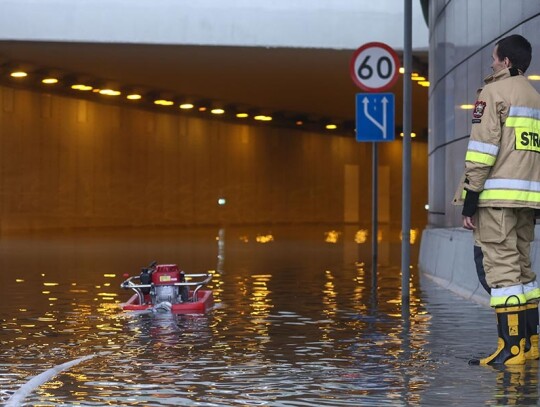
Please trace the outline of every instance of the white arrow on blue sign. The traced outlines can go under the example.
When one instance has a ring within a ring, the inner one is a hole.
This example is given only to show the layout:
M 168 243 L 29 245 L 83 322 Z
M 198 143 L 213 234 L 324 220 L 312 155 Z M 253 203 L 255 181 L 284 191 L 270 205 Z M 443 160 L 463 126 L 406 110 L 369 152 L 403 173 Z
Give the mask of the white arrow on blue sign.
M 370 142 L 393 141 L 395 138 L 395 114 L 394 93 L 360 93 L 356 95 L 356 140 L 360 142 Z

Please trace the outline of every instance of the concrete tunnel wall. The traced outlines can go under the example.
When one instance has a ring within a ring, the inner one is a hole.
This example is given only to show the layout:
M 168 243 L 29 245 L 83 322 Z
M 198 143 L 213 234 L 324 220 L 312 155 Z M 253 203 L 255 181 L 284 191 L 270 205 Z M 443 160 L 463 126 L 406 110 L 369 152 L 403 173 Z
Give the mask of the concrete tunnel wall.
M 462 228 L 432 228 L 423 230 L 422 235 L 419 258 L 419 268 L 422 273 L 444 287 L 454 292 L 460 296 L 483 305 L 489 306 L 489 296 L 479 282 L 474 262 L 473 247 L 474 242 L 473 233 Z M 540 265 L 540 225 L 536 225 L 535 230 L 535 239 L 531 244 L 531 259 L 533 271 L 538 274 L 538 265 Z
M 346 137 L 265 126 L 244 125 L 177 114 L 167 114 L 0 86 L 0 231 L 35 230 L 56 228 L 133 227 L 139 226 L 323 222 L 334 223 L 369 223 L 371 211 L 371 145 Z M 401 142 L 397 141 L 380 146 L 380 222 L 399 224 L 401 195 Z M 413 171 L 419 178 L 413 185 L 413 216 L 420 228 L 425 224 L 426 180 L 426 143 L 413 143 Z M 221 196 L 228 201 L 223 207 L 216 203 Z

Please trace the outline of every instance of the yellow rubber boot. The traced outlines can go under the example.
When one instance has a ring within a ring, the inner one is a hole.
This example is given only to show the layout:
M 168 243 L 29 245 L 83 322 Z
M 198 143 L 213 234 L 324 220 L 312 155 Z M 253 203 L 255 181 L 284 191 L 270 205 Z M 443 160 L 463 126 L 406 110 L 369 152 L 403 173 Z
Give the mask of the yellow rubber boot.
M 538 303 L 527 303 L 526 308 L 526 332 L 525 355 L 526 360 L 536 360 L 540 358 L 538 347 L 538 342 L 539 320 Z
M 515 306 L 495 308 L 497 317 L 498 331 L 498 346 L 496 351 L 488 357 L 481 359 L 473 359 L 468 362 L 472 365 L 497 365 L 501 364 L 508 365 L 520 365 L 525 364 L 526 322 L 526 305 L 521 306 Z

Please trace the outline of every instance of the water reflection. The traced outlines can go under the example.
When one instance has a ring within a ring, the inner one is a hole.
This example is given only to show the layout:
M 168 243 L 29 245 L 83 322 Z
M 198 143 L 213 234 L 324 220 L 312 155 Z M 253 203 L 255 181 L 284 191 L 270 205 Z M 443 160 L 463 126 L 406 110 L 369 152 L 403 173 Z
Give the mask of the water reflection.
M 494 368 L 497 371 L 496 376 L 496 386 L 494 394 L 494 398 L 498 401 L 499 405 L 513 406 L 532 405 L 537 405 L 539 400 L 538 383 L 538 361 L 532 361 L 528 364 L 523 366 L 513 366 Z
M 363 405 L 473 405 L 505 403 L 532 404 L 538 401 L 537 364 L 528 364 L 524 371 L 472 369 L 466 363 L 471 349 L 489 344 L 491 323 L 475 305 L 450 297 L 449 292 L 419 281 L 416 269 L 412 269 L 410 309 L 400 302 L 399 231 L 385 229 L 384 254 L 376 286 L 370 271 L 370 246 L 360 242 L 358 226 L 322 228 L 273 227 L 271 235 L 265 229 L 213 229 L 112 232 L 97 235 L 20 237 L 0 240 L 0 264 L 8 273 L 0 274 L 4 294 L 0 317 L 2 349 L 0 356 L 0 399 L 5 400 L 32 376 L 64 362 L 93 354 L 97 356 L 72 368 L 30 393 L 27 405 L 119 405 L 123 406 L 220 405 L 316 406 Z M 217 308 L 207 315 L 181 315 L 119 312 L 118 304 L 129 296 L 119 286 L 124 272 L 131 274 L 153 259 L 168 263 L 176 263 L 187 272 L 213 271 L 212 287 Z M 271 245 L 257 242 L 257 237 L 272 235 Z M 336 232 L 336 242 L 326 242 L 328 230 Z

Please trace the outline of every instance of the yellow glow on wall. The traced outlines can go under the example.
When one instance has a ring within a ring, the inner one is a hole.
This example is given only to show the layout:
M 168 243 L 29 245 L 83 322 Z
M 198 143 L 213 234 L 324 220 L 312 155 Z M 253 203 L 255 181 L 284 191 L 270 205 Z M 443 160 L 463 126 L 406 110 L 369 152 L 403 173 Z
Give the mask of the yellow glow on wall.
M 335 230 L 331 230 L 326 232 L 325 233 L 325 242 L 328 243 L 332 243 L 334 244 L 338 242 L 339 240 L 340 232 L 339 232 Z
M 410 244 L 414 244 L 416 241 L 419 233 L 418 229 L 410 229 L 410 235 L 409 240 Z M 404 240 L 403 239 L 403 235 L 401 231 L 400 233 L 400 241 Z
M 16 279 L 17 284 L 18 283 L 21 283 L 25 281 L 24 279 Z
M 26 72 L 22 71 L 15 71 L 11 73 L 10 72 L 10 76 L 16 78 L 20 78 L 27 77 L 28 75 Z
M 274 241 L 274 238 L 272 234 L 269 234 L 265 235 L 257 235 L 256 240 L 259 243 L 268 243 Z
M 410 234 L 410 242 L 411 244 L 415 244 L 416 241 L 418 236 L 418 229 L 411 229 Z
M 126 96 L 127 99 L 132 100 L 139 100 L 143 97 L 139 94 L 130 94 Z
M 368 235 L 368 233 L 367 229 L 362 229 L 358 231 L 357 231 L 355 235 L 355 239 L 354 239 L 357 244 L 361 244 L 366 243 Z
M 59 82 L 57 78 L 44 78 L 42 81 L 42 83 L 47 84 L 55 84 Z

